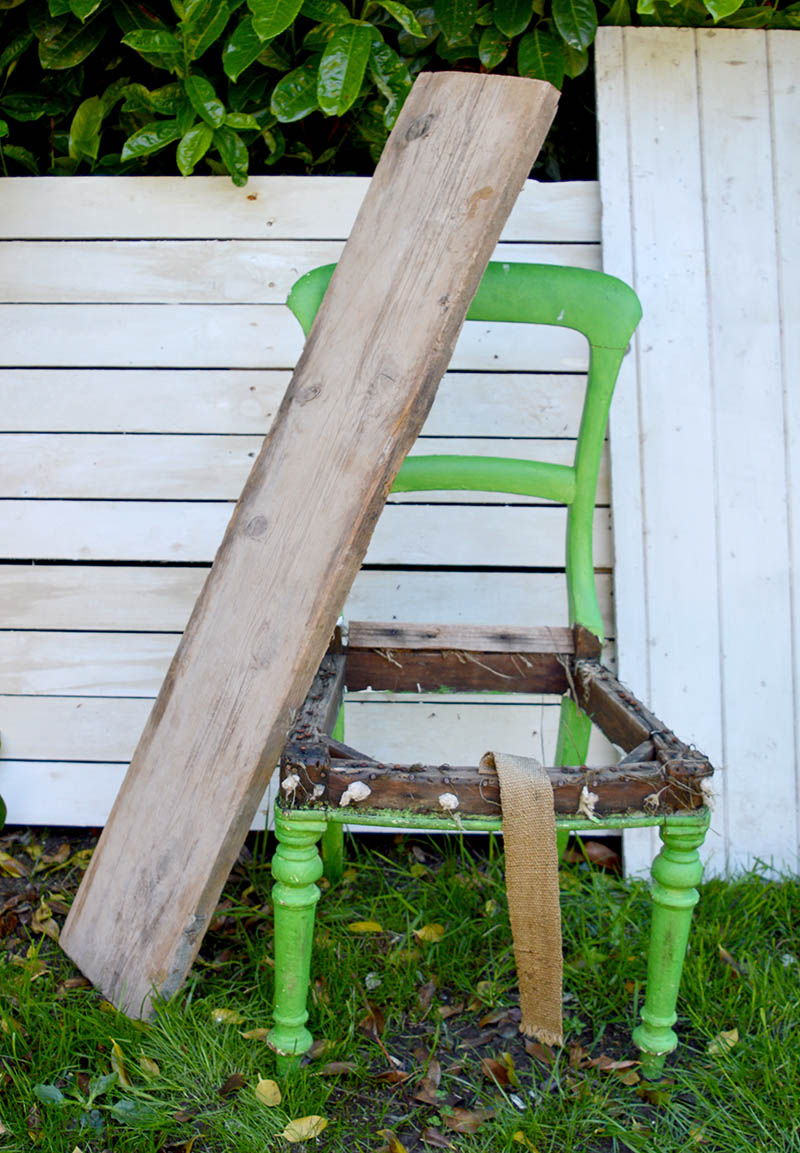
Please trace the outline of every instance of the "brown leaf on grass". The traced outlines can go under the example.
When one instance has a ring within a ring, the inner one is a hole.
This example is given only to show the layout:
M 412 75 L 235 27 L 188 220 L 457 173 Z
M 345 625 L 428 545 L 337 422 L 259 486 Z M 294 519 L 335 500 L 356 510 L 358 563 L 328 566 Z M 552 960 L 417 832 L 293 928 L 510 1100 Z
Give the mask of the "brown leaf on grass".
M 374 933 L 383 933 L 383 928 L 379 922 L 371 920 L 351 922 L 348 926 L 349 931 L 357 934 Z
M 113 1071 L 117 1073 L 120 1085 L 124 1087 L 131 1087 L 132 1083 L 126 1069 L 123 1051 L 121 1047 L 117 1041 L 112 1038 L 110 1062 Z
M 638 1066 L 641 1062 L 632 1060 L 614 1060 L 604 1053 L 596 1057 L 589 1059 L 588 1064 L 605 1072 L 616 1072 L 622 1070 L 630 1069 Z
M 372 1002 L 367 1002 L 368 1010 L 366 1014 L 359 1020 L 358 1027 L 369 1036 L 378 1041 L 385 1028 L 386 1022 L 383 1014 L 380 1008 Z
M 234 1010 L 227 1008 L 213 1008 L 210 1013 L 213 1022 L 220 1025 L 231 1025 L 243 1023 L 244 1017 Z
M 635 1094 L 650 1104 L 661 1107 L 671 1104 L 671 1088 L 643 1084 L 638 1087 Z
M 9 911 L 0 916 L 0 938 L 4 938 L 9 936 L 17 929 L 19 922 L 19 916 L 13 911 Z
M 199 1108 L 195 1107 L 190 1109 L 185 1109 L 179 1110 L 172 1114 L 172 1118 L 180 1124 L 184 1124 L 194 1120 Z
M 439 1061 L 435 1058 L 430 1059 L 425 1075 L 419 1084 L 413 1098 L 420 1102 L 438 1106 L 442 1103 L 436 1094 L 441 1080 L 441 1067 Z
M 728 1052 L 739 1040 L 738 1028 L 718 1033 L 708 1044 L 707 1051 L 710 1055 L 720 1055 Z
M 617 1070 L 612 1072 L 613 1077 L 614 1076 L 626 1086 L 631 1086 L 636 1085 L 640 1082 L 641 1078 L 638 1072 L 634 1069 L 630 1069 L 622 1071 Z
M 446 1112 L 443 1111 L 442 1118 L 445 1125 L 454 1131 L 460 1133 L 475 1133 L 485 1121 L 495 1116 L 494 1110 L 482 1108 L 472 1110 L 456 1107 Z
M 512 1135 L 512 1140 L 522 1145 L 533 1153 L 538 1153 L 537 1149 L 530 1140 L 524 1133 L 522 1130 L 518 1130 Z
M 552 1048 L 534 1040 L 526 1039 L 524 1043 L 526 1051 L 529 1055 L 549 1066 L 553 1065 L 555 1061 L 555 1052 Z
M 28 877 L 30 874 L 30 869 L 27 864 L 1 850 L 0 851 L 0 871 L 11 877 L 16 878 Z
M 375 1080 L 385 1083 L 392 1084 L 398 1084 L 407 1081 L 413 1074 L 398 1069 L 392 1068 L 376 1075 Z
M 56 942 L 59 940 L 59 928 L 52 916 L 52 911 L 49 905 L 42 899 L 31 920 L 31 928 L 36 932 L 44 934 L 48 936 Z
M 391 1129 L 378 1129 L 377 1134 L 385 1139 L 386 1143 L 378 1153 L 408 1153 L 405 1146 Z
M 413 930 L 414 937 L 420 941 L 429 943 L 441 940 L 445 933 L 445 927 L 439 923 L 433 923 L 422 926 L 419 930 Z
M 464 1002 L 460 1001 L 447 1005 L 438 1005 L 438 1014 L 445 1020 L 462 1013 L 465 1007 Z
M 139 1061 L 140 1067 L 147 1078 L 152 1080 L 157 1079 L 160 1075 L 160 1067 L 156 1061 L 142 1054 Z
M 501 1087 L 508 1085 L 509 1081 L 508 1071 L 502 1062 L 493 1058 L 483 1058 L 480 1063 L 484 1075 Z
M 291 1120 L 280 1134 L 285 1140 L 291 1143 L 303 1142 L 319 1136 L 328 1125 L 328 1120 L 318 1115 L 311 1115 Z
M 436 981 L 432 979 L 420 986 L 417 992 L 417 998 L 419 1006 L 424 1010 L 429 1010 L 431 1006 L 432 1000 L 436 990 Z
M 246 1079 L 243 1074 L 238 1072 L 229 1076 L 217 1091 L 218 1095 L 223 1098 L 229 1096 L 243 1088 L 246 1083 Z
M 257 1028 L 243 1032 L 239 1033 L 244 1039 L 261 1040 L 266 1041 L 271 1030 L 268 1028 L 261 1027 L 263 1028 Z
M 438 1130 L 428 1125 L 419 1135 L 421 1140 L 425 1143 L 432 1146 L 440 1148 L 453 1148 L 452 1142 L 443 1134 Z
M 329 1076 L 352 1073 L 356 1071 L 357 1067 L 354 1063 L 345 1061 L 331 1061 L 321 1066 L 317 1071 L 319 1075 Z
M 743 977 L 747 975 L 747 968 L 743 964 L 739 962 L 720 944 L 718 947 L 720 961 L 731 968 L 738 975 Z
M 569 1064 L 572 1069 L 578 1069 L 588 1067 L 591 1063 L 590 1055 L 588 1050 L 577 1043 L 569 1047 Z
M 479 1021 L 479 1027 L 484 1028 L 490 1025 L 510 1020 L 509 1013 L 509 1008 L 505 1007 L 499 1007 L 484 1015 Z
M 56 851 L 50 854 L 43 854 L 41 858 L 41 863 L 48 865 L 61 865 L 66 863 L 71 854 L 71 846 L 69 842 L 63 842 Z

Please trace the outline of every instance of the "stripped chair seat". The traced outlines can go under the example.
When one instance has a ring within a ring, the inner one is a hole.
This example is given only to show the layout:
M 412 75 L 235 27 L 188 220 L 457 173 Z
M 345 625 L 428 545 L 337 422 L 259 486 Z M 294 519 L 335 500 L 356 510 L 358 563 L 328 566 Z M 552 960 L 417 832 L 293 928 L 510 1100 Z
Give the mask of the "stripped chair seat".
M 702 866 L 698 852 L 708 827 L 707 793 L 712 769 L 705 757 L 682 742 L 599 663 L 603 629 L 595 582 L 592 541 L 596 488 L 610 404 L 619 368 L 642 311 L 633 290 L 616 278 L 594 271 L 549 265 L 490 263 L 466 319 L 563 326 L 585 334 L 591 354 L 573 465 L 492 457 L 414 456 L 403 462 L 393 492 L 442 490 L 489 491 L 542 499 L 567 506 L 565 574 L 570 626 L 547 629 L 353 622 L 335 636 L 287 740 L 282 758 L 275 824 L 278 846 L 273 860 L 275 916 L 275 1008 L 270 1040 L 282 1068 L 290 1068 L 312 1044 L 306 1010 L 314 916 L 322 873 L 334 884 L 341 874 L 343 823 L 390 828 L 454 829 L 454 815 L 443 808 L 441 796 L 457 797 L 458 827 L 465 831 L 502 830 L 497 775 L 484 765 L 464 767 L 386 764 L 343 743 L 342 706 L 345 691 L 496 690 L 500 674 L 504 691 L 562 695 L 554 765 L 547 769 L 553 789 L 557 832 L 562 848 L 571 830 L 659 826 L 663 846 L 653 865 L 653 907 L 645 1003 L 633 1039 L 641 1051 L 644 1075 L 657 1078 L 666 1055 L 678 1045 L 674 1029 L 678 988 Z M 294 287 L 287 302 L 308 335 L 333 270 L 332 264 L 306 274 Z M 585 764 L 592 723 L 624 754 L 618 763 L 591 767 Z

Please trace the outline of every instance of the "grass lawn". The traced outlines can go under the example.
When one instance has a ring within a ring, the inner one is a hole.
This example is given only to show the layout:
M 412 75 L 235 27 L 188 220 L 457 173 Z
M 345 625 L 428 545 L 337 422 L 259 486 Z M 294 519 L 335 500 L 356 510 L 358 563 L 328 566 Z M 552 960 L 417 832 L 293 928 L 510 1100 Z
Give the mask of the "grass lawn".
M 346 842 L 349 865 L 342 884 L 324 894 L 318 909 L 310 1026 L 318 1039 L 308 1061 L 291 1078 L 279 1077 L 265 1039 L 272 993 L 269 845 L 255 837 L 239 858 L 186 988 L 149 1025 L 126 1019 L 92 989 L 57 948 L 58 929 L 86 865 L 93 841 L 80 833 L 11 829 L 0 840 L 0 1151 L 36 1149 L 48 1153 L 205 1153 L 305 1149 L 407 1153 L 429 1149 L 603 1153 L 607 1151 L 800 1151 L 800 881 L 771 881 L 756 873 L 702 887 L 679 1006 L 680 1047 L 658 1085 L 641 1081 L 628 1035 L 642 997 L 649 908 L 647 888 L 581 862 L 563 867 L 566 1046 L 558 1052 L 527 1041 L 518 1032 L 519 1012 L 498 838 L 367 837 Z

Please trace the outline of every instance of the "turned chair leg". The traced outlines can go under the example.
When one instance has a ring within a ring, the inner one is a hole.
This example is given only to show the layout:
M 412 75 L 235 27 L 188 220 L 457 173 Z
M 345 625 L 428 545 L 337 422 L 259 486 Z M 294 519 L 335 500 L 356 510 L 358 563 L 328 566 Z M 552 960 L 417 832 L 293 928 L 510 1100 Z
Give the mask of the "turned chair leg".
M 679 987 L 687 946 L 693 910 L 699 898 L 696 886 L 700 883 L 703 868 L 698 851 L 705 838 L 706 826 L 667 825 L 659 831 L 664 845 L 652 865 L 652 894 L 653 906 L 645 1003 L 641 1014 L 642 1022 L 633 1032 L 633 1040 L 642 1052 L 642 1076 L 652 1080 L 660 1078 L 666 1056 L 678 1045 L 678 1038 L 672 1027 L 677 1018 L 676 1007 Z
M 288 1072 L 312 1045 L 312 1034 L 304 1027 L 308 1016 L 306 1007 L 309 982 L 315 911 L 321 893 L 316 883 L 323 871 L 317 843 L 326 828 L 323 820 L 294 820 L 276 810 L 275 831 L 279 843 L 272 862 L 272 870 L 275 881 L 272 891 L 274 910 L 274 950 L 275 972 L 274 1023 L 267 1040 L 278 1055 L 278 1072 Z

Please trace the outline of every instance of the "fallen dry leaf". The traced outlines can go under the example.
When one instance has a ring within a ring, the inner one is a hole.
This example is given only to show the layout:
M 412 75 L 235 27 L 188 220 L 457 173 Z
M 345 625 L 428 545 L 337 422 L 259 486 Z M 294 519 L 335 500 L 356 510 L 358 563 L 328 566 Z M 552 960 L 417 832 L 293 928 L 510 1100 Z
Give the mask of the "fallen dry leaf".
M 345 1061 L 332 1061 L 321 1066 L 317 1071 L 321 1075 L 325 1076 L 352 1073 L 356 1071 L 357 1067 L 354 1063 Z
M 441 1080 L 441 1067 L 439 1061 L 433 1057 L 429 1062 L 424 1078 L 420 1082 L 414 1095 L 414 1099 L 420 1102 L 438 1106 L 442 1103 L 436 1094 Z
M 110 1061 L 112 1069 L 117 1075 L 120 1083 L 123 1087 L 132 1087 L 132 1082 L 127 1072 L 124 1059 L 124 1055 L 121 1047 L 117 1041 L 111 1038 L 112 1043 Z
M 263 1040 L 267 1040 L 271 1029 L 261 1027 L 263 1028 L 257 1028 L 243 1032 L 239 1033 L 244 1039 Z
M 483 1058 L 480 1063 L 484 1075 L 495 1082 L 500 1087 L 508 1085 L 509 1081 L 508 1071 L 502 1062 L 493 1058 Z
M 272 1107 L 279 1105 L 282 1099 L 282 1095 L 279 1087 L 274 1080 L 260 1078 L 254 1091 L 255 1095 L 259 1102 L 267 1106 Z
M 417 999 L 420 1006 L 423 1010 L 429 1010 L 436 990 L 436 983 L 435 979 L 431 979 L 420 986 L 417 993 Z
M 160 1068 L 156 1061 L 144 1055 L 140 1057 L 140 1067 L 145 1075 L 150 1079 L 157 1079 L 160 1075 Z
M 26 864 L 11 856 L 0 849 L 0 871 L 11 877 L 18 878 L 29 876 L 30 870 Z
M 390 1069 L 376 1075 L 375 1080 L 385 1083 L 394 1084 L 402 1083 L 408 1080 L 413 1074 L 397 1069 Z
M 213 1021 L 217 1024 L 231 1025 L 243 1023 L 244 1017 L 234 1010 L 226 1008 L 216 1008 L 211 1010 L 210 1014 Z
M 747 970 L 745 966 L 739 962 L 725 949 L 720 945 L 718 946 L 720 962 L 721 961 L 732 969 L 740 976 L 747 976 Z
M 422 926 L 419 930 L 413 930 L 414 936 L 420 941 L 429 943 L 441 940 L 445 933 L 445 927 L 439 923 L 433 923 Z
M 707 1051 L 710 1055 L 719 1055 L 728 1052 L 739 1040 L 738 1028 L 718 1033 L 708 1044 Z
M 527 1053 L 536 1059 L 550 1066 L 554 1065 L 555 1059 L 555 1053 L 552 1048 L 534 1040 L 526 1039 L 524 1043 L 525 1047 Z
M 31 928 L 36 932 L 44 934 L 48 936 L 58 943 L 59 937 L 59 930 L 58 926 L 52 917 L 52 911 L 49 905 L 42 899 L 39 906 L 34 913 L 31 920 Z
M 512 1135 L 512 1140 L 523 1145 L 533 1153 L 538 1153 L 537 1149 L 530 1140 L 524 1133 L 522 1130 L 518 1130 Z
M 237 1072 L 229 1076 L 223 1084 L 217 1091 L 219 1096 L 224 1098 L 242 1089 L 246 1083 L 246 1077 L 241 1073 Z
M 432 1146 L 440 1148 L 453 1148 L 452 1144 L 447 1137 L 438 1130 L 428 1125 L 420 1134 L 420 1139 L 425 1143 Z
M 494 1110 L 482 1108 L 471 1110 L 455 1107 L 445 1113 L 443 1110 L 442 1119 L 447 1127 L 458 1133 L 475 1133 L 483 1122 L 494 1117 Z
M 418 879 L 424 876 L 429 872 L 426 866 L 420 862 L 415 862 L 409 869 L 409 873 L 411 877 Z
M 615 1060 L 604 1054 L 602 1054 L 597 1057 L 589 1059 L 588 1065 L 598 1068 L 602 1071 L 607 1072 L 613 1072 L 636 1067 L 641 1063 L 633 1060 Z
M 501 1007 L 493 1010 L 486 1014 L 478 1021 L 481 1028 L 485 1028 L 489 1025 L 509 1020 L 509 1009 L 505 1007 Z
M 362 921 L 353 922 L 348 925 L 348 929 L 354 933 L 379 933 L 383 932 L 383 928 L 379 922 L 372 920 Z
M 383 1147 L 382 1153 L 408 1153 L 405 1146 L 391 1129 L 378 1129 L 377 1134 L 385 1139 L 386 1143 Z
M 358 1027 L 368 1035 L 378 1041 L 385 1028 L 385 1018 L 380 1008 L 372 1002 L 367 1002 L 368 1010 L 366 1014 L 359 1020 Z
M 291 1120 L 280 1134 L 287 1142 L 294 1143 L 309 1140 L 320 1135 L 328 1124 L 328 1120 L 318 1115 L 311 1115 Z

